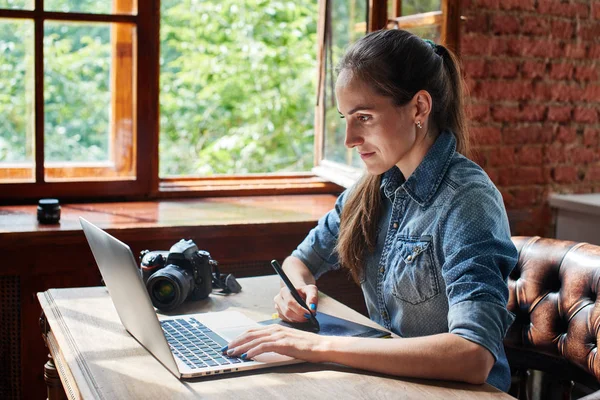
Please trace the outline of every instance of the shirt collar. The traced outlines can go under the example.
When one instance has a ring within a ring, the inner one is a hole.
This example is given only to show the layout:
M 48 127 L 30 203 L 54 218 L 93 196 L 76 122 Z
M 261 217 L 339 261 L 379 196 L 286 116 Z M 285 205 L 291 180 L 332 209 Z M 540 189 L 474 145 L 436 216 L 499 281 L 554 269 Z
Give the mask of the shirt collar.
M 423 206 L 427 205 L 437 190 L 447 170 L 456 148 L 456 140 L 453 134 L 449 131 L 442 131 L 422 161 L 409 178 L 406 180 L 397 166 L 393 167 L 382 175 L 381 188 L 386 197 L 391 198 L 400 187 L 404 188 L 408 195 L 420 205 Z

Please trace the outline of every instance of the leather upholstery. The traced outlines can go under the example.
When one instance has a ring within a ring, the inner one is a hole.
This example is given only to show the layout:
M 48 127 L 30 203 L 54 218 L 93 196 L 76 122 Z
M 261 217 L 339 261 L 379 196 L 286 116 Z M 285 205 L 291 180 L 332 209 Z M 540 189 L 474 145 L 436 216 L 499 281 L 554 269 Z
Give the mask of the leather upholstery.
M 519 251 L 519 260 L 509 279 L 509 296 L 508 309 L 516 315 L 515 320 L 508 332 L 504 342 L 511 367 L 515 364 L 514 359 L 520 357 L 516 362 L 522 364 L 535 363 L 526 367 L 557 372 L 564 378 L 581 381 L 581 377 L 596 384 L 600 381 L 600 359 L 597 355 L 597 345 L 600 334 L 600 301 L 597 296 L 600 290 L 600 246 L 583 243 L 536 237 L 512 237 L 513 241 Z

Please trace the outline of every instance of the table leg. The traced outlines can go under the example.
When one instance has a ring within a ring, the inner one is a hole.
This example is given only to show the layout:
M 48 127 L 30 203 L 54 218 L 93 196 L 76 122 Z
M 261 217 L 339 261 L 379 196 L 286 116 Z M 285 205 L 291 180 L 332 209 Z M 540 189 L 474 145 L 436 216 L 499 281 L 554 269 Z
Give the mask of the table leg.
M 44 366 L 44 379 L 47 386 L 48 400 L 66 400 L 67 398 L 64 390 L 57 370 L 51 355 L 47 354 L 49 359 Z

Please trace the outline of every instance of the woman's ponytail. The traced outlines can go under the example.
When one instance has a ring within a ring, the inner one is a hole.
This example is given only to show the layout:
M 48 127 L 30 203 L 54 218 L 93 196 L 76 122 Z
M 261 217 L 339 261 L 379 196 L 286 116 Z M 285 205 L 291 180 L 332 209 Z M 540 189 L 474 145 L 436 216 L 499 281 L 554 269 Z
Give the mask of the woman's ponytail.
M 446 121 L 441 121 L 441 127 L 449 129 L 455 134 L 457 145 L 457 151 L 469 158 L 470 148 L 468 126 L 464 108 L 464 103 L 463 82 L 458 59 L 451 51 L 442 45 L 435 45 L 435 51 L 442 59 L 443 66 L 445 73 L 445 88 L 442 103 L 446 110 L 445 117 Z

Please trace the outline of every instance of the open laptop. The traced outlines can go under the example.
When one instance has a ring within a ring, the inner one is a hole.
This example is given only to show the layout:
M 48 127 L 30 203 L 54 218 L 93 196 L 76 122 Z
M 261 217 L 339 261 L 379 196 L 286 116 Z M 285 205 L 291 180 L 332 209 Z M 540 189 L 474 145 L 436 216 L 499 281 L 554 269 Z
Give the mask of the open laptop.
M 274 353 L 265 353 L 252 360 L 244 360 L 224 355 L 219 350 L 237 336 L 249 329 L 261 325 L 240 313 L 233 311 L 212 312 L 177 316 L 162 316 L 158 318 L 145 287 L 131 249 L 125 244 L 83 218 L 80 217 L 80 222 L 95 259 L 120 319 L 127 331 L 160 362 L 172 373 L 179 378 L 190 378 L 248 370 L 302 362 L 303 361 Z

